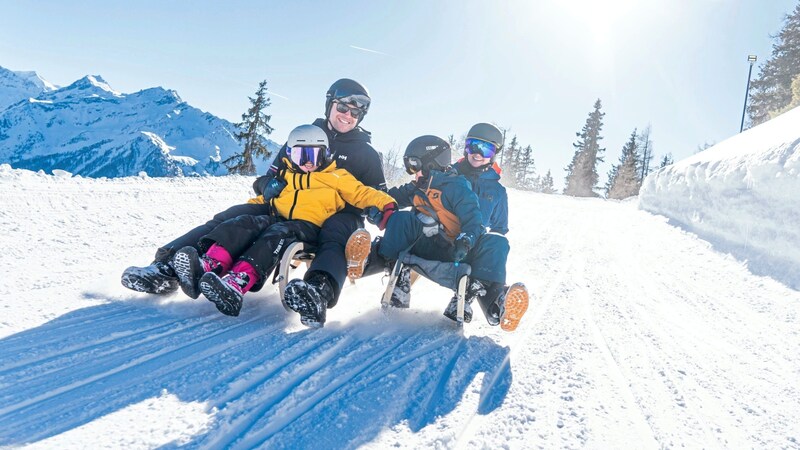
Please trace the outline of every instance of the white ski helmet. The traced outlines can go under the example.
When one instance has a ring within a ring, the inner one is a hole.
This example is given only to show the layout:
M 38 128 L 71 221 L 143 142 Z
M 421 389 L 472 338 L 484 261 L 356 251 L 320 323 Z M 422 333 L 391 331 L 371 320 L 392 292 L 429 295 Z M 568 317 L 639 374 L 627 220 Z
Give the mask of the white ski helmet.
M 307 162 L 312 162 L 317 168 L 321 168 L 325 167 L 332 162 L 333 156 L 329 146 L 328 137 L 324 130 L 312 124 L 298 126 L 291 131 L 287 140 L 286 151 L 288 158 L 294 167 L 298 169 Z

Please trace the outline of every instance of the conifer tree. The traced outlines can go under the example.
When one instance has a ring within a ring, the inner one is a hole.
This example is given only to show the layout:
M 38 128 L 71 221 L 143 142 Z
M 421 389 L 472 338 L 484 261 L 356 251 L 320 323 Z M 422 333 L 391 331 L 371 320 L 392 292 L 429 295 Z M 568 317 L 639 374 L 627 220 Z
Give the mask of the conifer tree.
M 593 190 L 596 186 L 599 178 L 597 171 L 597 163 L 604 161 L 600 154 L 606 149 L 600 148 L 599 141 L 603 139 L 600 135 L 603 124 L 602 119 L 606 113 L 600 112 L 602 105 L 599 98 L 594 105 L 594 110 L 589 115 L 581 131 L 576 134 L 579 140 L 573 144 L 576 150 L 570 165 L 566 168 L 567 174 L 565 181 L 566 186 L 563 194 L 574 196 L 585 197 L 598 196 Z
M 251 105 L 247 112 L 242 115 L 242 121 L 236 125 L 239 130 L 234 135 L 239 142 L 244 144 L 242 153 L 234 154 L 223 162 L 229 173 L 235 173 L 243 175 L 256 175 L 256 170 L 253 157 L 261 157 L 265 159 L 271 156 L 269 150 L 265 145 L 266 136 L 274 130 L 269 124 L 271 117 L 264 112 L 271 103 L 267 95 L 266 80 L 260 82 L 254 98 L 249 97 Z
M 640 166 L 639 157 L 637 149 L 637 130 L 634 129 L 627 143 L 623 146 L 622 153 L 618 165 L 612 168 L 607 186 L 607 197 L 613 199 L 622 199 L 637 195 L 641 186 L 640 174 L 637 168 Z
M 502 127 L 496 123 L 491 123 L 496 126 L 502 133 L 503 139 L 503 150 L 499 153 L 498 157 L 499 159 L 499 163 L 501 167 L 505 167 L 506 158 L 506 150 L 507 142 L 506 137 L 508 132 L 512 128 L 506 128 Z M 466 139 L 466 135 L 464 135 L 462 141 L 462 142 Z
M 792 82 L 800 73 L 800 3 L 798 3 L 793 12 L 785 17 L 783 29 L 775 37 L 771 57 L 762 65 L 758 76 L 751 82 L 749 100 L 747 109 L 751 127 L 769 120 L 771 114 L 783 109 L 792 102 Z
M 674 163 L 672 155 L 668 152 L 661 160 L 659 167 L 659 168 L 663 168 Z
M 651 170 L 650 168 L 653 156 L 653 144 L 650 138 L 651 130 L 651 125 L 648 124 L 646 128 L 637 136 L 637 144 L 639 155 L 640 164 L 639 171 L 640 184 L 643 183 L 644 178 L 649 174 Z
M 507 144 L 501 153 L 503 154 L 503 160 L 502 167 L 505 173 L 509 174 L 510 176 L 506 178 L 509 187 L 519 188 L 517 175 L 518 169 L 519 156 L 521 149 L 515 134 L 511 140 L 511 142 Z
M 517 180 L 517 186 L 522 189 L 529 190 L 534 190 L 536 187 L 536 173 L 532 147 L 529 145 L 520 151 L 516 170 L 515 177 Z
M 447 141 L 450 146 L 452 151 L 455 152 L 457 151 L 457 141 L 454 135 L 455 134 L 450 134 L 447 139 Z
M 554 182 L 550 170 L 548 170 L 546 174 L 539 180 L 539 184 L 538 191 L 542 193 L 549 194 L 554 194 L 556 191 L 554 187 Z
M 792 98 L 789 104 L 783 108 L 779 110 L 770 112 L 770 119 L 775 117 L 799 106 L 800 106 L 800 74 L 798 74 L 792 82 L 791 86 Z

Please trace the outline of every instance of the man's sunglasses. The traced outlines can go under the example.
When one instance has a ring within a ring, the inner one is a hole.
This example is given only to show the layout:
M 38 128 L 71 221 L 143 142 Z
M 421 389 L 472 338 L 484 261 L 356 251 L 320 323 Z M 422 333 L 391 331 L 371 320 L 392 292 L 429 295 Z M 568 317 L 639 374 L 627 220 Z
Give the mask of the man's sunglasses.
M 336 106 L 336 110 L 340 113 L 345 113 L 349 112 L 352 117 L 357 120 L 363 117 L 363 115 L 367 113 L 364 109 L 357 107 L 352 107 L 339 101 L 333 101 Z

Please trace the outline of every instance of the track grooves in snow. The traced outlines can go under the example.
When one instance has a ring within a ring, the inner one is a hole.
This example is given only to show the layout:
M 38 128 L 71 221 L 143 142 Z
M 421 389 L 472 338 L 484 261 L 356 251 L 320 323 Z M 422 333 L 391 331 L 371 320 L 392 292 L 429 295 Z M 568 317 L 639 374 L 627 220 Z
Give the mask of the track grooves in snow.
M 298 376 L 295 385 L 288 387 L 287 391 L 296 389 L 315 375 L 322 373 L 327 366 L 327 362 L 336 357 L 340 357 L 344 360 L 356 360 L 345 366 L 343 371 L 337 373 L 336 378 L 326 383 L 309 396 L 304 397 L 298 402 L 287 405 L 267 403 L 252 416 L 259 416 L 274 408 L 277 413 L 268 424 L 249 434 L 229 448 L 250 449 L 261 445 L 274 435 L 300 417 L 312 410 L 315 406 L 334 394 L 341 387 L 351 381 L 379 361 L 387 354 L 393 350 L 393 346 L 387 346 L 372 352 L 365 352 L 367 357 L 362 362 L 352 356 L 353 352 L 365 342 L 371 350 L 370 337 L 351 345 L 352 341 L 348 336 L 341 344 L 323 352 L 318 359 L 313 360 L 304 368 L 307 372 Z M 283 398 L 292 398 L 289 394 Z
M 0 410 L 0 420 L 4 423 L 3 434 L 10 433 L 17 427 L 30 430 L 38 428 L 35 423 L 59 410 L 59 414 L 66 415 L 73 409 L 78 413 L 60 425 L 65 428 L 79 424 L 87 418 L 95 416 L 98 412 L 86 407 L 88 398 L 96 397 L 96 402 L 89 403 L 95 408 L 113 410 L 113 406 L 120 403 L 126 404 L 133 400 L 127 397 L 142 397 L 142 390 L 130 388 L 141 383 L 139 376 L 146 375 L 146 380 L 169 375 L 181 370 L 193 363 L 228 351 L 232 345 L 248 341 L 264 335 L 265 330 L 259 327 L 231 340 L 221 338 L 239 329 L 247 329 L 260 322 L 258 316 L 248 320 L 214 330 L 207 334 L 202 333 L 189 335 L 182 334 L 178 337 L 186 340 L 181 344 L 168 346 L 154 351 L 150 348 L 133 347 L 130 354 L 111 353 L 103 364 L 81 367 L 85 373 L 72 373 L 69 379 L 60 379 L 58 388 L 49 384 L 50 389 L 39 395 L 28 397 L 16 390 L 3 398 L 16 402 Z M 112 378 L 116 379 L 114 392 L 97 391 L 98 384 Z M 194 352 L 190 350 L 210 341 L 211 345 Z M 40 433 L 51 433 L 58 430 L 46 429 Z M 171 361 L 173 355 L 180 357 Z M 33 432 L 31 438 L 39 436 Z
M 595 344 L 602 354 L 610 371 L 607 373 L 615 379 L 618 388 L 627 403 L 638 410 L 639 414 L 633 417 L 629 416 L 635 428 L 632 432 L 635 433 L 635 438 L 631 437 L 631 441 L 646 448 L 656 448 L 663 447 L 663 444 L 659 443 L 655 432 L 652 428 L 648 419 L 649 415 L 643 408 L 638 398 L 631 389 L 631 383 L 625 375 L 619 364 L 604 335 L 597 324 L 596 319 L 591 307 L 590 292 L 587 284 L 591 281 L 586 277 L 586 273 L 582 260 L 575 263 L 576 298 L 588 324 Z

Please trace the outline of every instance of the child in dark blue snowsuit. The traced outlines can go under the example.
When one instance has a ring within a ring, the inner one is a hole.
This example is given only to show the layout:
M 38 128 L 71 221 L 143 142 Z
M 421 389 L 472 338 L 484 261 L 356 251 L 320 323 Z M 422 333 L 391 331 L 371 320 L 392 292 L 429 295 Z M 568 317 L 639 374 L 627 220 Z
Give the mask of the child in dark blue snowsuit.
M 504 307 L 505 269 L 509 246 L 504 236 L 485 232 L 478 199 L 465 178 L 457 174 L 449 167 L 451 151 L 446 141 L 434 136 L 422 136 L 412 141 L 406 150 L 404 160 L 407 171 L 416 176 L 415 181 L 389 190 L 389 194 L 396 199 L 399 207 L 414 206 L 410 211 L 385 211 L 375 214 L 370 221 L 382 220 L 386 227 L 384 236 L 373 245 L 369 245 L 369 234 L 364 230 L 357 231 L 348 242 L 347 259 L 358 258 L 357 243 L 362 242 L 361 270 L 369 259 L 369 264 L 391 264 L 406 252 L 428 260 L 469 263 L 472 268 L 466 301 L 478 300 L 490 324 L 497 325 L 503 320 L 512 321 L 514 329 L 524 311 L 508 310 Z M 392 297 L 392 306 L 408 308 L 410 301 L 410 268 L 405 266 L 398 277 Z M 471 309 L 465 315 L 465 321 L 471 320 Z

